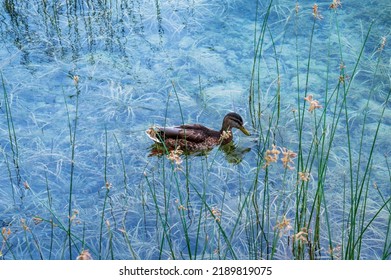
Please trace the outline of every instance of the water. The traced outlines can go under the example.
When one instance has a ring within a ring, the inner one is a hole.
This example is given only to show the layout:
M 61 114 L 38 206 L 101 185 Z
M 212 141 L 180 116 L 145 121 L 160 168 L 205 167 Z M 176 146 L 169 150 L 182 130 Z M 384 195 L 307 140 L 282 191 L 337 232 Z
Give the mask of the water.
M 248 99 L 254 54 L 255 1 L 210 1 L 196 0 L 148 1 L 2 1 L 0 31 L 0 69 L 6 94 L 1 99 L 1 127 L 0 226 L 11 231 L 9 238 L 2 237 L 1 253 L 3 259 L 49 259 L 74 258 L 85 248 L 90 250 L 94 258 L 115 259 L 200 258 L 234 258 L 215 220 L 221 212 L 221 223 L 229 238 L 237 258 L 267 257 L 253 252 L 246 244 L 252 241 L 247 232 L 255 218 L 245 197 L 253 186 L 258 162 L 260 129 L 252 129 L 252 138 L 235 132 L 235 142 L 241 152 L 238 165 L 221 151 L 215 150 L 207 157 L 190 157 L 185 161 L 190 171 L 188 178 L 182 172 L 173 170 L 165 158 L 148 157 L 151 141 L 143 132 L 152 124 L 180 124 L 200 122 L 219 130 L 224 115 L 231 110 L 242 115 L 250 129 L 251 121 Z M 390 87 L 390 51 L 386 43 L 378 72 L 373 76 L 382 36 L 389 39 L 391 8 L 387 1 L 358 2 L 345 1 L 338 10 L 341 45 L 347 74 L 352 72 L 371 20 L 375 19 L 349 98 L 349 120 L 354 158 L 358 159 L 363 112 L 368 112 L 366 138 L 371 140 L 375 132 L 381 106 Z M 274 49 L 270 36 L 266 36 L 261 61 L 261 76 L 263 123 L 270 117 L 276 86 L 276 51 L 281 74 L 281 112 L 280 127 L 276 132 L 278 145 L 297 151 L 297 139 L 292 112 L 296 105 L 298 66 L 301 86 L 305 84 L 312 23 L 312 2 L 300 1 L 300 13 L 295 23 L 295 4 L 291 1 L 274 1 L 268 22 L 275 45 Z M 308 91 L 324 104 L 327 66 L 337 81 L 340 66 L 338 37 L 331 30 L 333 14 L 327 1 L 318 3 L 323 20 L 317 21 L 313 39 L 311 71 Z M 329 211 L 335 245 L 340 245 L 347 217 L 341 206 L 342 188 L 346 181 L 349 164 L 345 143 L 346 133 L 342 115 L 328 166 L 326 200 L 333 211 Z M 373 156 L 368 205 L 368 221 L 383 203 L 373 185 L 378 186 L 386 201 L 390 196 L 390 183 L 386 157 L 390 153 L 389 130 L 391 115 L 387 106 Z M 269 173 L 271 231 L 284 213 L 294 222 L 294 188 L 297 172 L 288 172 L 285 177 L 281 168 L 273 167 Z M 383 210 L 365 235 L 361 258 L 378 259 L 383 251 L 389 212 Z M 293 229 L 281 237 L 274 258 L 289 259 L 293 257 L 286 239 L 296 233 Z M 67 235 L 71 181 L 72 185 L 71 213 L 75 214 L 72 224 L 71 252 Z M 18 149 L 15 158 L 15 140 L 6 120 L 8 106 L 11 111 Z M 260 201 L 265 187 L 263 181 L 265 170 L 261 169 L 260 181 L 256 187 Z M 321 258 L 329 258 L 326 231 L 322 240 Z M 318 175 L 313 171 L 308 189 L 315 194 Z M 364 141 L 362 161 L 368 158 L 372 141 Z M 260 3 L 258 33 L 267 6 Z M 365 102 L 372 87 L 374 93 L 368 109 Z M 296 39 L 299 45 L 299 65 L 296 64 Z M 304 136 L 311 139 L 313 131 L 310 125 Z M 45 220 L 35 226 L 33 217 L 39 217 Z M 72 162 L 72 143 L 75 132 L 74 158 Z M 210 215 L 212 208 L 218 210 L 216 218 Z M 29 230 L 24 231 L 21 219 L 25 220 Z M 105 182 L 113 185 L 108 193 Z M 183 220 L 188 226 L 188 234 L 182 224 Z M 328 47 L 328 38 L 335 49 Z M 181 215 L 180 206 L 186 209 Z

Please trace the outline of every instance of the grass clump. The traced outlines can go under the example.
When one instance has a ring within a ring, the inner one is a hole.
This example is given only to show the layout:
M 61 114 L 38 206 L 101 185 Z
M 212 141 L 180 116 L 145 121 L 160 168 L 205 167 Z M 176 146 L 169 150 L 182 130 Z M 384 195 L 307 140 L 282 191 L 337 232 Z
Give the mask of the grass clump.
M 270 164 L 277 162 L 278 156 L 283 150 L 276 148 L 277 141 L 284 141 L 277 134 L 283 121 L 279 116 L 281 105 L 281 87 L 276 88 L 275 93 L 271 98 L 271 108 L 262 107 L 260 100 L 261 92 L 250 91 L 249 99 L 253 121 L 254 128 L 263 129 L 266 133 L 260 133 L 260 141 L 267 147 L 273 146 L 268 151 L 261 150 L 258 167 L 263 163 L 265 171 L 260 173 L 264 182 L 264 192 L 260 200 L 262 207 L 254 206 L 255 213 L 259 213 L 260 220 L 256 217 L 254 222 L 260 226 L 249 230 L 254 235 L 261 230 L 265 233 L 262 241 L 259 241 L 258 249 L 266 258 L 273 257 L 273 253 L 276 249 L 276 228 L 280 233 L 282 228 L 291 227 L 295 233 L 289 237 L 292 257 L 296 259 L 312 259 L 327 258 L 358 259 L 362 258 L 363 235 L 372 235 L 368 231 L 378 216 L 389 206 L 390 198 L 381 200 L 377 208 L 373 209 L 368 202 L 379 199 L 370 189 L 372 168 L 376 160 L 375 149 L 385 112 L 389 103 L 390 91 L 384 91 L 382 104 L 378 105 L 377 124 L 371 131 L 367 131 L 369 120 L 365 112 L 359 134 L 350 121 L 354 102 L 352 91 L 363 61 L 372 29 L 373 22 L 369 25 L 361 43 L 361 47 L 354 60 L 350 61 L 351 69 L 348 74 L 342 38 L 339 29 L 339 10 L 342 4 L 338 1 L 333 1 L 329 7 L 330 13 L 322 12 L 317 4 L 313 5 L 311 14 L 302 12 L 296 3 L 294 21 L 296 33 L 304 13 L 309 20 L 311 16 L 313 22 L 308 41 L 306 65 L 302 67 L 303 46 L 296 35 L 296 104 L 292 110 L 295 126 L 289 129 L 297 132 L 296 136 L 292 135 L 293 153 L 281 162 L 289 162 L 294 158 L 295 166 L 287 169 L 278 176 L 280 184 L 286 185 L 293 191 L 289 207 L 285 201 L 278 206 L 277 210 L 274 234 L 264 229 L 264 225 L 269 225 L 266 229 L 270 229 L 270 191 L 268 187 L 271 179 Z M 326 49 L 325 72 L 323 86 L 313 85 L 312 75 L 317 75 L 313 61 L 316 52 L 319 22 L 330 18 L 329 37 Z M 335 195 L 341 198 L 339 210 L 343 213 L 343 221 L 337 227 L 341 236 L 335 236 L 336 228 L 331 200 L 335 200 Z M 260 59 L 254 60 L 252 84 L 259 84 L 261 77 Z M 376 78 L 384 44 L 376 52 L 378 59 L 375 64 L 372 81 Z M 268 126 L 261 128 L 260 117 L 264 111 L 269 113 Z M 373 86 L 366 98 L 366 112 L 374 94 Z M 262 42 L 267 34 L 264 27 L 257 42 Z M 292 181 L 287 180 L 288 171 L 297 173 Z M 334 72 L 333 66 L 340 63 L 338 75 Z M 262 43 L 258 44 L 256 53 L 262 51 Z M 280 76 L 277 62 L 275 77 Z M 315 87 L 318 92 L 315 96 L 312 92 Z M 337 181 L 339 189 L 332 188 Z M 283 213 L 281 221 L 278 212 Z M 336 168 L 344 171 L 339 174 Z M 330 196 L 328 192 L 337 193 Z M 342 150 L 338 158 L 334 158 Z M 257 177 L 255 183 L 259 185 Z

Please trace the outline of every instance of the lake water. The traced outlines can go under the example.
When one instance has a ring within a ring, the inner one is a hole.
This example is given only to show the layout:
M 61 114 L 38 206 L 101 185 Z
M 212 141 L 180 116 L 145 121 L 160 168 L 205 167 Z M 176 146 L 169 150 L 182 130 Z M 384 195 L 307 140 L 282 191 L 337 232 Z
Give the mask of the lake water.
M 390 208 L 391 180 L 389 163 L 391 114 L 387 96 L 390 90 L 391 56 L 389 45 L 391 30 L 391 6 L 389 1 L 344 1 L 333 10 L 329 7 L 332 1 L 318 1 L 318 14 L 314 14 L 313 1 L 272 1 L 269 11 L 269 1 L 230 0 L 222 1 L 191 0 L 31 1 L 3 0 L 0 9 L 0 70 L 2 77 L 0 137 L 0 193 L 1 259 L 74 259 L 84 250 L 88 250 L 94 259 L 256 259 L 260 258 L 293 259 L 299 255 L 292 244 L 300 231 L 298 208 L 307 221 L 317 210 L 321 231 L 315 255 L 307 242 L 316 239 L 315 219 L 306 227 L 302 258 L 348 258 L 349 237 L 357 241 L 355 258 L 370 259 L 391 258 Z M 248 137 L 234 130 L 235 152 L 227 154 L 217 148 L 205 156 L 182 156 L 182 164 L 178 167 L 165 157 L 149 157 L 151 141 L 144 132 L 150 125 L 174 125 L 184 123 L 200 123 L 219 130 L 224 115 L 231 111 L 239 112 L 252 135 Z M 321 117 L 321 108 L 308 112 L 308 104 L 303 111 L 302 141 L 298 136 L 298 102 L 304 107 L 304 97 L 311 94 L 325 108 L 327 137 L 335 130 L 329 154 L 316 152 L 327 156 L 326 170 L 321 171 L 322 158 L 314 155 L 314 134 L 321 139 L 313 122 Z M 283 168 L 279 162 L 264 169 L 266 150 L 272 150 L 272 143 L 297 153 L 301 144 L 303 153 L 291 161 L 292 170 Z M 298 173 L 306 162 L 314 162 L 306 187 L 306 203 L 300 204 L 304 192 L 299 191 Z M 353 194 L 362 195 L 357 213 L 357 225 L 350 223 Z M 332 99 L 339 82 L 340 88 L 350 87 L 345 101 Z M 267 18 L 261 52 L 256 52 L 265 16 Z M 314 207 L 317 200 L 320 178 L 324 197 L 318 208 Z M 276 231 L 284 215 L 291 223 Z M 277 124 L 276 119 L 276 96 L 279 96 Z M 348 234 L 351 226 L 357 228 L 353 236 Z M 255 100 L 248 99 L 255 86 Z

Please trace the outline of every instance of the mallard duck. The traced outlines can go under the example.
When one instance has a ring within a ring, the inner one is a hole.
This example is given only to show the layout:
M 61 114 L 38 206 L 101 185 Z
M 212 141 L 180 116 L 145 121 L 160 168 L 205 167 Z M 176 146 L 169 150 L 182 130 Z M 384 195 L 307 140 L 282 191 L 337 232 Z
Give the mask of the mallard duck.
M 249 136 L 250 134 L 247 129 L 243 125 L 243 119 L 239 114 L 231 112 L 224 117 L 221 129 L 218 131 L 208 128 L 200 124 L 188 124 L 171 127 L 152 127 L 146 130 L 146 134 L 157 144 L 168 150 L 179 149 L 191 153 L 201 151 L 206 151 L 211 149 L 218 144 L 225 145 L 233 141 L 232 128 L 237 128 L 242 131 L 245 135 Z

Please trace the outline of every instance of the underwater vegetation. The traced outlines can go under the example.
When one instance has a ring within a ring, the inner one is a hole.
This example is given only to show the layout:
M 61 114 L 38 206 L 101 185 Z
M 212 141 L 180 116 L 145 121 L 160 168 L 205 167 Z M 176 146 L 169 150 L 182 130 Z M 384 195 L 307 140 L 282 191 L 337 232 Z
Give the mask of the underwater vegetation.
M 206 1 L 202 0 L 142 1 L 40 1 L 3 0 L 0 9 L 0 73 L 1 77 L 0 116 L 0 259 L 73 259 L 333 259 L 391 259 L 391 194 L 390 137 L 391 53 L 388 42 L 391 32 L 389 17 L 391 8 L 386 0 L 364 6 L 352 1 L 332 0 L 314 3 L 306 1 Z M 183 132 L 189 143 L 178 139 Z M 200 122 L 208 126 L 186 126 Z

